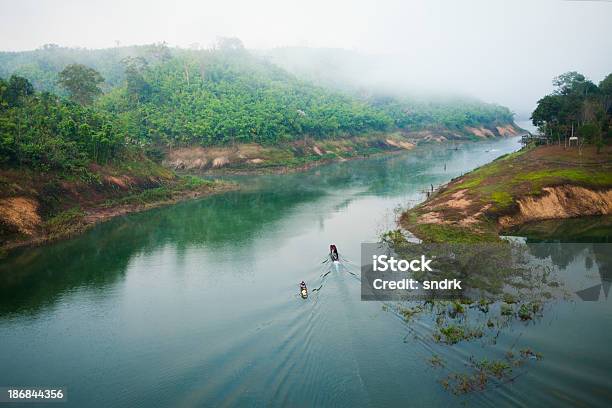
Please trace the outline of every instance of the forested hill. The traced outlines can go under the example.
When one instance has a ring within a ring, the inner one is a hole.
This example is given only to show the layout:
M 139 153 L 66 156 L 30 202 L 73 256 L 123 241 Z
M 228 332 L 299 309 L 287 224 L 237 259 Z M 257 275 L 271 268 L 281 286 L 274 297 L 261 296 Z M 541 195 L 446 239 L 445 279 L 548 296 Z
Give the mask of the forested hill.
M 122 62 L 125 58 L 134 57 L 152 58 L 159 47 L 151 46 L 121 47 L 102 49 L 88 49 L 63 47 L 53 44 L 47 44 L 36 50 L 15 52 L 0 52 L 0 77 L 7 79 L 13 74 L 27 78 L 37 90 L 50 92 L 58 95 L 67 96 L 66 91 L 57 82 L 57 76 L 68 64 L 77 63 L 90 67 L 101 73 L 105 80 L 102 86 L 103 90 L 109 90 L 114 87 L 121 85 L 125 79 L 125 69 Z
M 351 93 L 327 89 L 303 80 L 244 49 L 239 41 L 230 39 L 211 50 L 190 50 L 170 48 L 163 44 L 95 50 L 73 49 L 49 45 L 34 51 L 0 53 L 0 125 L 0 157 L 4 163 L 41 164 L 47 167 L 66 167 L 73 157 L 79 157 L 79 162 L 112 160 L 127 151 L 190 145 L 213 145 L 243 142 L 270 144 L 308 137 L 319 139 L 395 130 L 415 131 L 432 128 L 442 128 L 460 133 L 470 126 L 490 126 L 512 123 L 512 114 L 507 108 L 471 100 L 456 100 L 441 102 L 426 102 L 382 95 L 361 98 Z

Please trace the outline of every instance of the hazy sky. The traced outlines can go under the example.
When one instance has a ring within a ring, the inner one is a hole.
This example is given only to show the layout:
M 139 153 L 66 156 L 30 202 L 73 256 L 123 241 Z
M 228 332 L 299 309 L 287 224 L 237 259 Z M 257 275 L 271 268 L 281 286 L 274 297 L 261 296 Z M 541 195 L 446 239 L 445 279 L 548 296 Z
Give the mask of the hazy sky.
M 195 42 L 208 47 L 219 35 L 240 37 L 248 48 L 263 48 L 297 45 L 317 47 L 339 47 L 372 54 L 393 54 L 397 63 L 389 67 L 388 79 L 438 90 L 448 89 L 504 104 L 520 114 L 528 113 L 540 96 L 551 90 L 551 77 L 569 70 L 579 70 L 598 83 L 612 68 L 612 1 L 517 0 L 378 0 L 374 1 L 346 0 L 223 0 L 213 1 L 111 0 L 97 1 L 75 0 L 0 0 L 0 50 L 24 50 L 36 48 L 46 43 L 92 48 L 111 47 L 119 40 L 122 45 L 141 44 L 164 41 L 171 45 L 188 46 Z

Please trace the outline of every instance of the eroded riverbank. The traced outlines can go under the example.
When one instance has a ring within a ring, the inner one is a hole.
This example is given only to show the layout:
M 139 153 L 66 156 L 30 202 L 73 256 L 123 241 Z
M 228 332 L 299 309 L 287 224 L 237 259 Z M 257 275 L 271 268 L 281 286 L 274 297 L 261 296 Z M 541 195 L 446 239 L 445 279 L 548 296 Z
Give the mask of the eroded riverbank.
M 156 164 L 146 161 L 142 163 L 128 163 L 121 168 L 94 166 L 89 172 L 80 178 L 76 175 L 47 174 L 38 172 L 4 170 L 0 174 L 0 256 L 5 256 L 9 252 L 18 248 L 44 244 L 80 234 L 97 224 L 119 216 L 177 203 L 186 200 L 204 197 L 237 188 L 235 184 L 201 179 L 197 177 L 179 176 Z
M 254 143 L 207 147 L 197 146 L 169 149 L 163 162 L 165 166 L 179 172 L 217 174 L 221 173 L 232 174 L 258 174 L 285 173 L 306 170 L 310 168 L 335 162 L 368 157 L 378 154 L 395 153 L 413 149 L 418 145 L 430 143 L 455 143 L 481 141 L 498 137 L 513 137 L 524 131 L 512 123 L 494 124 L 458 129 L 449 129 L 442 127 L 415 131 L 403 130 L 392 132 L 372 132 L 368 134 L 349 136 L 328 139 L 306 138 L 296 141 L 265 145 Z
M 402 215 L 401 225 L 422 239 L 434 242 L 496 240 L 499 234 L 530 222 L 546 220 L 612 214 L 612 149 L 608 146 L 599 154 L 594 146 L 565 149 L 560 146 L 542 146 L 535 148 L 527 148 L 500 158 L 450 182 L 431 195 L 427 200 Z

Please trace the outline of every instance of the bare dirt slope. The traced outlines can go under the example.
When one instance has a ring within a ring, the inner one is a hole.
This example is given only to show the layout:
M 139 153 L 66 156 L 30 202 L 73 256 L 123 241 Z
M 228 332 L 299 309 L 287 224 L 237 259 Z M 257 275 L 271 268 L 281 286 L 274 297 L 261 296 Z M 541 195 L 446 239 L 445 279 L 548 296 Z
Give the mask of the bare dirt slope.
M 0 170 L 0 255 L 17 247 L 41 243 L 65 237 L 79 233 L 91 226 L 116 216 L 174 203 L 181 200 L 194 198 L 233 188 L 233 185 L 209 181 L 194 177 L 178 176 L 171 171 L 147 160 L 123 163 L 119 166 L 105 166 L 91 165 L 87 172 L 81 175 L 71 174 L 67 175 L 29 170 L 8 169 Z
M 450 237 L 465 240 L 477 240 L 496 237 L 499 232 L 531 221 L 612 214 L 612 148 L 608 147 L 598 154 L 593 146 L 580 150 L 576 148 L 566 149 L 559 146 L 547 146 L 524 150 L 505 156 L 447 184 L 425 202 L 403 214 L 401 220 L 401 225 L 424 239 L 441 242 Z
M 506 136 L 513 136 L 522 131 L 513 124 L 468 127 L 460 131 L 442 128 L 413 131 L 398 131 L 390 133 L 374 133 L 366 135 L 345 137 L 332 139 L 320 139 L 310 138 L 269 146 L 252 143 L 208 147 L 194 146 L 170 149 L 163 163 L 166 167 L 176 171 L 192 173 L 210 172 L 219 170 L 244 172 L 261 170 L 276 171 L 284 171 L 336 160 L 344 160 L 371 154 L 392 151 L 412 150 L 418 143 L 440 143 L 450 140 L 464 140 Z

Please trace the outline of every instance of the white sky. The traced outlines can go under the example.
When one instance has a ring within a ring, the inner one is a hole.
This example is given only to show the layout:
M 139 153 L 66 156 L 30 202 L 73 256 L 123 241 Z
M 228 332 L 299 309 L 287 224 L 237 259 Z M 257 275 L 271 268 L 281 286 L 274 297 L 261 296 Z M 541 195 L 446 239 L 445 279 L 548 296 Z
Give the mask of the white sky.
M 297 45 L 346 48 L 374 54 L 393 54 L 398 62 L 388 69 L 390 79 L 437 90 L 450 90 L 505 104 L 520 114 L 528 113 L 539 97 L 550 91 L 552 77 L 568 70 L 578 70 L 597 82 L 612 71 L 612 1 L 517 0 L 301 0 L 213 0 L 108 0 L 102 1 L 72 0 L 0 0 L 0 50 L 24 50 L 36 48 L 46 43 L 93 48 L 112 47 L 117 40 L 126 45 L 166 41 L 171 45 L 188 46 L 194 43 L 209 46 L 219 35 L 240 37 L 248 48 L 262 48 Z

